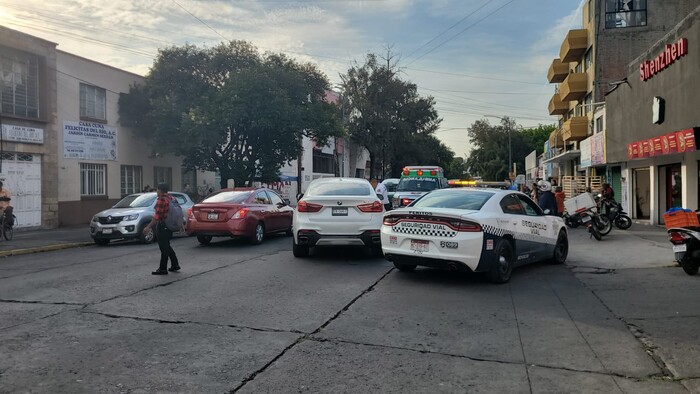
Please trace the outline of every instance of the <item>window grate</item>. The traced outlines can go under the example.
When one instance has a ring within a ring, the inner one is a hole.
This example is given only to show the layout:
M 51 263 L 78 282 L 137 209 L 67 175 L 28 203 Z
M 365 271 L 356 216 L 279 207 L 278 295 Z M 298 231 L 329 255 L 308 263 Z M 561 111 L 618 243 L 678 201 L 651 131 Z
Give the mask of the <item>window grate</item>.
M 106 120 L 106 90 L 102 88 L 81 83 L 80 86 L 80 116 L 95 119 Z
M 99 196 L 106 195 L 106 165 L 102 164 L 80 163 L 81 181 L 81 196 Z
M 121 165 L 121 193 L 123 196 L 129 194 L 141 192 L 143 188 L 143 170 L 141 166 L 137 166 Z
M 38 57 L 34 55 L 29 54 L 4 47 L 0 47 L 0 113 L 30 118 L 38 118 L 39 114 L 38 85 Z

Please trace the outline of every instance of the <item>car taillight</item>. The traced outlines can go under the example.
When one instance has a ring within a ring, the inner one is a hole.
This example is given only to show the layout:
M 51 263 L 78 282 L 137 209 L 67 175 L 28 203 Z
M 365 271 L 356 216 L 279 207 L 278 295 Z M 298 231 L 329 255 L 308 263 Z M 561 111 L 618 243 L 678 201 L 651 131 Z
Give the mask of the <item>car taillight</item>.
M 482 231 L 482 227 L 477 223 L 469 221 L 461 220 L 459 220 L 451 223 L 454 228 L 461 232 L 478 232 Z
M 375 201 L 375 202 L 367 204 L 362 204 L 357 206 L 358 208 L 361 212 L 370 213 L 374 213 L 383 212 L 384 207 L 383 206 L 381 202 L 377 201 Z
M 249 210 L 245 208 L 241 208 L 243 209 L 239 209 L 234 215 L 232 215 L 231 219 L 244 219 L 249 211 Z
M 401 205 L 404 206 L 409 206 L 407 205 L 411 204 L 412 200 L 407 198 L 403 198 L 401 201 Z
M 383 218 L 383 224 L 388 226 L 392 226 L 396 225 L 399 221 L 399 217 L 397 216 L 387 216 Z
M 310 203 L 304 201 L 300 201 L 297 206 L 298 213 L 299 212 L 319 212 L 323 207 L 323 205 Z
M 195 218 L 193 211 L 193 209 L 191 208 L 189 208 L 188 213 L 188 220 L 194 220 Z

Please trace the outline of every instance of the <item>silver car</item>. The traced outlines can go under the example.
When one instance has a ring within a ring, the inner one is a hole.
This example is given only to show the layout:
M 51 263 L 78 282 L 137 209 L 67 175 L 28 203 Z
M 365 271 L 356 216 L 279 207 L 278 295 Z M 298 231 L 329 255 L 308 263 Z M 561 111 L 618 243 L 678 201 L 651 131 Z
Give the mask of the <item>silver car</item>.
M 93 216 L 90 225 L 91 236 L 97 245 L 107 245 L 112 239 L 137 239 L 143 243 L 152 243 L 155 239 L 154 231 L 143 235 L 143 229 L 154 217 L 157 195 L 154 191 L 149 193 L 137 193 L 126 196 L 111 208 L 100 212 Z M 174 192 L 169 192 L 171 196 L 176 199 L 182 208 L 184 225 L 189 210 L 195 204 L 187 194 Z

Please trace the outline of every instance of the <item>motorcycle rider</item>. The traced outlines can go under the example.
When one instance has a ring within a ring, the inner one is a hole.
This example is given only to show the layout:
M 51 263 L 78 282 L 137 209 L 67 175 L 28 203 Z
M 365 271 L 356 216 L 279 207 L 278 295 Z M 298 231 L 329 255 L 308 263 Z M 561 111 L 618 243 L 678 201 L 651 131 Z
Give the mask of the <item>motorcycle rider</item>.
M 537 185 L 539 192 L 539 199 L 538 203 L 540 207 L 544 210 L 549 210 L 548 214 L 556 216 L 558 215 L 557 204 L 555 196 L 552 192 L 552 187 L 550 182 L 544 180 L 540 180 Z
M 614 191 L 608 182 L 602 184 L 602 193 L 601 191 L 603 201 L 602 202 L 605 209 L 605 215 L 608 215 L 610 211 L 610 204 L 615 203 L 614 195 Z

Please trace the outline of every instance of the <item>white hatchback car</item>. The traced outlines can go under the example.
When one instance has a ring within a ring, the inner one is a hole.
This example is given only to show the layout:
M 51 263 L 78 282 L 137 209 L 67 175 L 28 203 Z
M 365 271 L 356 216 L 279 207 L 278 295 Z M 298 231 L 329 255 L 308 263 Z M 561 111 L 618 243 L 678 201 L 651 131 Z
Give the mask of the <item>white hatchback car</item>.
M 358 246 L 369 247 L 375 256 L 382 256 L 380 236 L 384 207 L 377 195 L 367 180 L 356 178 L 322 178 L 314 180 L 310 183 L 306 192 L 299 201 L 293 217 L 293 253 L 295 257 L 307 257 L 311 247 L 332 246 Z
M 491 281 L 502 284 L 509 280 L 514 267 L 526 263 L 545 260 L 560 264 L 565 262 L 568 252 L 568 238 L 566 226 L 560 217 L 545 214 L 527 195 L 516 191 L 475 188 L 460 188 L 435 190 L 425 195 L 408 207 L 393 210 L 385 215 L 381 233 L 382 248 L 386 258 L 394 263 L 395 267 L 402 271 L 413 271 L 417 265 L 468 272 L 485 272 Z

